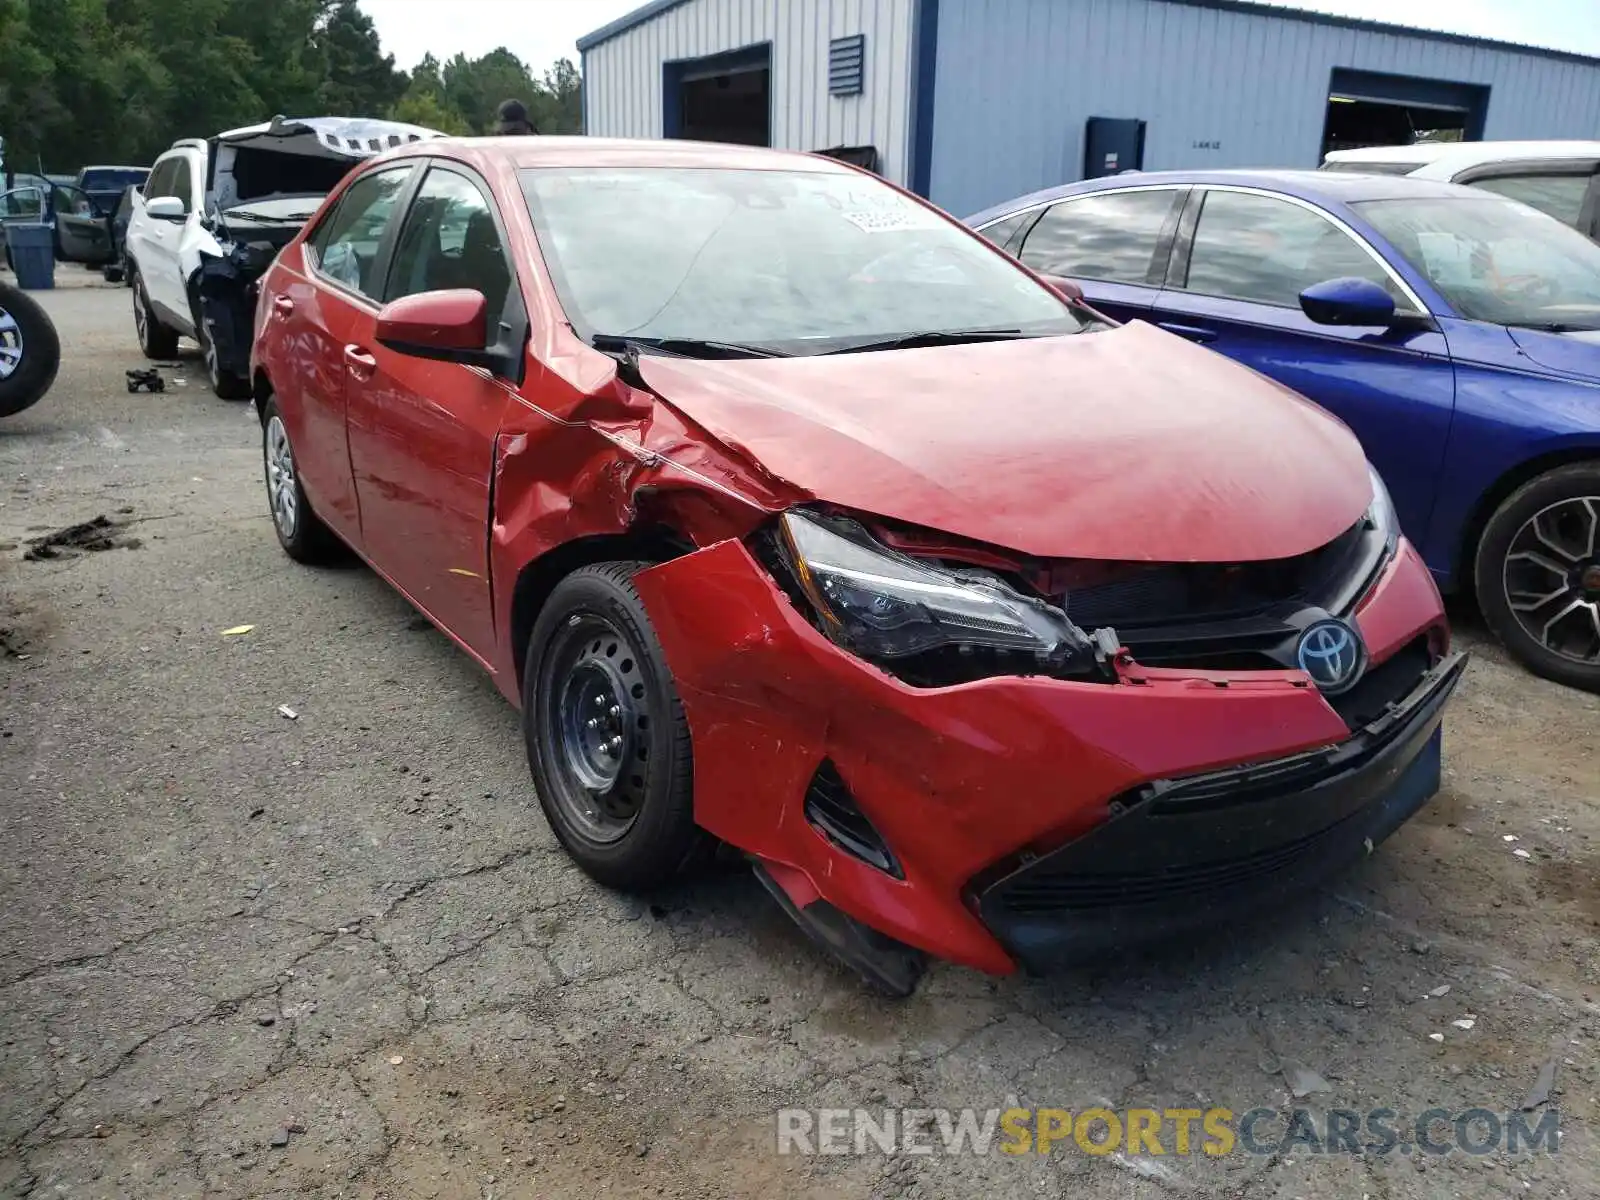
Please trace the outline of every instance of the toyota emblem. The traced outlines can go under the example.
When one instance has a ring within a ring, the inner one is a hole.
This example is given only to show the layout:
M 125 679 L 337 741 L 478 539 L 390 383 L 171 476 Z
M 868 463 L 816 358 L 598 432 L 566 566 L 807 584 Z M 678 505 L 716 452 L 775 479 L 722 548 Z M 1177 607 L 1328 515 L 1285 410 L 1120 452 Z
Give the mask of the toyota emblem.
M 1304 630 L 1297 645 L 1296 658 L 1298 665 L 1325 694 L 1336 694 L 1349 688 L 1359 676 L 1364 656 L 1363 647 L 1356 632 L 1345 622 L 1330 618 L 1317 621 Z

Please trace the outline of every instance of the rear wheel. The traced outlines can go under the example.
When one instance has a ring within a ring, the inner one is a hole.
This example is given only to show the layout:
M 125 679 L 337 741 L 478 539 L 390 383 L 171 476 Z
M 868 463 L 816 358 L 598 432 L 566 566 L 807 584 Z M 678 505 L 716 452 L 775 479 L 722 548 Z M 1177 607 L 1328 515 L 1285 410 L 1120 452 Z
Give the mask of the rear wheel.
M 604 885 L 626 890 L 644 890 L 664 883 L 706 859 L 715 843 L 694 822 L 692 806 L 692 756 L 688 727 L 659 643 L 631 579 L 646 563 L 614 562 L 583 567 L 559 582 L 542 609 L 531 636 L 524 675 L 523 720 L 529 760 L 539 801 L 559 841 L 583 870 Z
M 148 359 L 163 360 L 175 358 L 178 347 L 178 333 L 163 325 L 152 309 L 142 278 L 135 274 L 133 281 L 133 308 L 136 331 L 141 349 Z
M 270 509 L 278 540 L 288 555 L 299 562 L 311 564 L 329 561 L 339 556 L 342 547 L 337 538 L 313 511 L 304 493 L 286 426 L 274 400 L 268 399 L 263 412 L 263 453 L 265 478 Z
M 49 316 L 35 300 L 19 289 L 0 283 L 0 417 L 17 414 L 44 397 L 56 377 L 60 360 L 59 338 Z
M 1600 461 L 1564 466 L 1533 479 L 1513 493 L 1491 517 L 1480 542 L 1474 568 L 1479 603 L 1488 624 L 1512 653 L 1538 675 L 1584 690 L 1600 693 Z

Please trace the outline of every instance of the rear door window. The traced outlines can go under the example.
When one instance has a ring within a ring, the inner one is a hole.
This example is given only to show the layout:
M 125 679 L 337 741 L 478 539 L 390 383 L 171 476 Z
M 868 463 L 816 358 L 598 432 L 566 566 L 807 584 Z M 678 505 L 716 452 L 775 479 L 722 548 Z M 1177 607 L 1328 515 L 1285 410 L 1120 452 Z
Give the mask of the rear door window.
M 342 196 L 337 207 L 313 234 L 311 244 L 317 268 L 321 274 L 344 287 L 376 301 L 381 290 L 382 277 L 378 272 L 380 254 L 401 196 L 414 168 L 408 165 L 371 172 L 354 181 Z
M 1149 284 L 1162 232 L 1182 191 L 1166 188 L 1079 196 L 1053 204 L 1029 230 L 1018 255 L 1026 265 L 1043 274 L 1139 285 Z

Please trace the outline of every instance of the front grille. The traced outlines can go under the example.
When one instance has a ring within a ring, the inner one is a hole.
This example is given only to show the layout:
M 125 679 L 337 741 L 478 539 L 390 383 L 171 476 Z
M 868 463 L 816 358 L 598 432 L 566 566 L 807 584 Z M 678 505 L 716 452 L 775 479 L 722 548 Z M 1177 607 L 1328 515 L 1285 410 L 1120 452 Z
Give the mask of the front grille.
M 1165 868 L 1141 873 L 1044 875 L 1036 874 L 1011 884 L 1000 897 L 1004 907 L 1013 914 L 1028 915 L 1187 901 L 1201 904 L 1212 894 L 1230 891 L 1247 882 L 1270 883 L 1273 877 L 1293 873 L 1341 835 L 1341 825 L 1335 825 L 1296 840 L 1252 854 L 1190 866 Z
M 1322 607 L 1333 613 L 1349 603 L 1376 567 L 1383 550 L 1383 540 L 1363 519 L 1333 541 L 1300 556 L 1244 563 L 1167 563 L 1144 566 L 1129 564 L 1129 574 L 1111 581 L 1072 590 L 1065 600 L 1068 618 L 1084 628 L 1113 626 L 1126 638 L 1144 627 L 1244 616 L 1287 604 Z
M 1346 692 L 1328 698 L 1328 702 L 1351 729 L 1358 729 L 1381 717 L 1392 706 L 1403 700 L 1433 665 L 1433 658 L 1426 635 L 1421 635 L 1403 647 L 1384 662 L 1368 668 L 1358 682 Z
M 854 797 L 831 760 L 824 760 L 814 776 L 806 793 L 804 809 L 807 821 L 832 843 L 868 864 L 897 878 L 903 878 L 903 872 L 882 836 L 858 806 Z

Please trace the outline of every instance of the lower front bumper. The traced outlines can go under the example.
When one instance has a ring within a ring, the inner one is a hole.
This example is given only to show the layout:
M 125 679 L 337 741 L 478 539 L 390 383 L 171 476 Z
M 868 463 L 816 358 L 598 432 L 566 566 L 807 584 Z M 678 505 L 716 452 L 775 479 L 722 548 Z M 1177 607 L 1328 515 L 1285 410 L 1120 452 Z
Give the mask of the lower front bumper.
M 1145 785 L 1112 804 L 1113 818 L 1051 853 L 986 873 L 972 892 L 983 921 L 1019 960 L 1034 970 L 1085 959 L 1128 945 L 1196 931 L 1214 930 L 1305 891 L 1371 850 L 1421 808 L 1439 789 L 1443 708 L 1465 668 L 1466 655 L 1459 652 L 1439 663 L 1391 713 L 1335 747 L 1275 761 Z
M 812 627 L 740 542 L 727 541 L 640 572 L 633 579 L 662 643 L 694 740 L 694 818 L 707 831 L 756 859 L 797 910 L 822 902 L 906 945 L 984 970 L 1005 974 L 1019 965 L 1009 930 L 986 919 L 981 897 L 1006 875 L 1107 828 L 1147 788 L 1182 788 L 1205 773 L 1230 773 L 1243 764 L 1265 776 L 1303 756 L 1332 756 L 1353 742 L 1352 728 L 1299 671 L 1142 669 L 1113 684 L 1013 675 L 939 687 L 913 687 L 839 648 Z M 1448 642 L 1441 601 L 1420 561 L 1405 542 L 1354 615 L 1375 668 L 1418 652 L 1417 675 Z M 1383 790 L 1382 768 L 1367 766 L 1348 813 Z M 1252 819 L 1271 825 L 1295 804 L 1295 787 L 1280 787 L 1285 803 L 1259 805 Z M 1422 751 L 1412 750 L 1384 759 L 1406 765 Z

